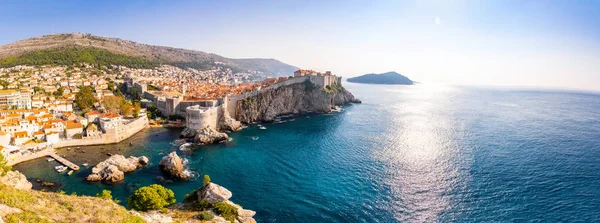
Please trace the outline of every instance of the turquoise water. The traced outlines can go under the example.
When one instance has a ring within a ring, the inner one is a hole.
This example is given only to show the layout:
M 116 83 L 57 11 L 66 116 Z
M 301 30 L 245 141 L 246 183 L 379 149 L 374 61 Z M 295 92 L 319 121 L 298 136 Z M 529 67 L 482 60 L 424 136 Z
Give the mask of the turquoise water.
M 266 124 L 266 131 L 253 126 L 230 135 L 234 138 L 230 143 L 199 148 L 190 153 L 177 152 L 189 160 L 191 169 L 200 174 L 209 174 L 214 182 L 223 185 L 233 192 L 232 201 L 257 212 L 255 218 L 260 222 L 451 222 L 514 221 L 575 221 L 600 222 L 600 96 L 594 94 L 484 89 L 430 85 L 400 86 L 344 84 L 364 103 L 348 106 L 341 112 L 329 115 L 300 116 L 296 121 L 277 124 Z M 53 172 L 54 163 L 42 159 L 21 164 L 15 167 L 30 177 L 65 183 L 64 192 L 92 195 L 106 188 L 111 189 L 117 198 L 124 200 L 138 187 L 158 182 L 174 190 L 178 199 L 202 184 L 202 180 L 162 182 L 155 179 L 163 174 L 157 169 L 160 158 L 178 147 L 170 143 L 179 136 L 176 130 L 152 129 L 138 134 L 122 144 L 84 148 L 85 153 L 64 150 L 59 152 L 76 163 L 90 162 L 91 166 L 70 176 Z M 128 174 L 124 182 L 114 185 L 84 182 L 84 178 L 90 171 L 90 167 L 106 157 L 105 153 L 149 156 L 152 164 L 134 173 Z

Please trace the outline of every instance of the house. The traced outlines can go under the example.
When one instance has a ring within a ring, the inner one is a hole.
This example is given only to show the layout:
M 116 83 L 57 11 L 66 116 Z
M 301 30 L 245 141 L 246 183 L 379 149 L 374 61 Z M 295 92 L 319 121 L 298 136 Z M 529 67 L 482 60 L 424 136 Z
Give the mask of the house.
M 86 128 L 86 136 L 89 137 L 100 137 L 102 133 L 99 129 L 97 125 L 98 124 L 92 123 Z
M 49 132 L 47 133 L 46 134 L 46 142 L 50 144 L 54 144 L 59 142 L 60 140 L 59 133 L 57 132 Z
M 100 112 L 96 110 L 91 110 L 93 111 L 90 111 L 85 114 L 85 118 L 91 123 L 92 122 L 98 122 L 98 119 L 101 113 Z
M 37 131 L 33 133 L 33 138 L 37 139 L 38 140 L 43 140 L 45 135 L 46 134 L 42 131 Z
M 66 125 L 66 131 L 65 129 L 66 134 L 66 138 L 73 138 L 77 135 L 82 136 L 83 134 L 83 127 L 81 123 L 73 121 L 68 121 Z
M 32 140 L 31 139 L 26 131 L 21 131 L 19 132 L 14 132 L 13 135 L 14 136 L 13 143 L 15 145 L 21 145 L 30 140 Z
M 2 131 L 0 131 L 0 145 L 5 145 L 5 146 L 10 144 L 11 140 L 11 135 L 9 133 Z
M 77 115 L 76 115 L 71 112 L 66 112 L 60 117 L 64 120 L 73 120 L 77 119 Z
M 122 125 L 122 117 L 118 114 L 108 112 L 106 113 L 102 113 L 99 118 L 100 125 L 101 129 L 105 131 L 108 129 L 116 128 L 117 127 Z

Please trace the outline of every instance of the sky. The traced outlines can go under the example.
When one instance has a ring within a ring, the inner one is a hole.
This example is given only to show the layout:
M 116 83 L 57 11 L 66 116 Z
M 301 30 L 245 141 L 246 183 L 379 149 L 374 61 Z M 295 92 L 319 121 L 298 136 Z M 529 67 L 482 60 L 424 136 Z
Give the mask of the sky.
M 78 32 L 125 39 L 147 44 L 169 46 L 203 51 L 233 58 L 273 58 L 301 68 L 333 72 L 344 77 L 395 71 L 423 83 L 445 83 L 463 85 L 517 86 L 600 91 L 600 0 L 569 0 L 435 1 L 368 0 L 318 1 L 307 0 L 261 1 L 205 1 L 201 0 L 191 1 L 135 1 L 95 1 L 51 1 L 41 0 L 19 1 L 0 0 L 0 45 L 31 37 L 54 33 Z

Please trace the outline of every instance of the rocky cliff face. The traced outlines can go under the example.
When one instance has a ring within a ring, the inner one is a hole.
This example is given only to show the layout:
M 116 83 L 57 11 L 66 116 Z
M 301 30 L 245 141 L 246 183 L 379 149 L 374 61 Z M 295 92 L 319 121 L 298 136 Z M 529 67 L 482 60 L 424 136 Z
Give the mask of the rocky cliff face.
M 294 114 L 306 112 L 312 112 L 325 113 L 330 112 L 337 105 L 341 105 L 351 103 L 360 103 L 360 100 L 356 99 L 350 92 L 340 87 L 336 90 L 327 90 L 308 83 L 299 83 L 280 87 L 275 89 L 270 89 L 255 96 L 247 98 L 238 102 L 236 106 L 236 119 L 244 123 L 252 123 L 258 121 L 272 121 L 278 116 L 288 114 Z

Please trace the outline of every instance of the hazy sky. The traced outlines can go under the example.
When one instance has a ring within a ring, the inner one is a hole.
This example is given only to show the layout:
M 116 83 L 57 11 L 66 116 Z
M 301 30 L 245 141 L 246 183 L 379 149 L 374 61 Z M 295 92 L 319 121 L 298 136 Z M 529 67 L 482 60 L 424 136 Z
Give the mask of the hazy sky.
M 290 1 L 197 1 L 0 1 L 0 44 L 6 44 L 17 40 L 51 33 L 80 32 L 125 39 L 148 44 L 169 46 L 200 50 L 234 58 L 248 58 L 253 57 L 274 58 L 299 67 L 324 71 L 329 70 L 346 77 L 375 72 L 396 71 L 420 82 L 437 82 L 470 85 L 537 86 L 584 89 L 600 91 L 600 1 L 549 1 L 506 0 L 498 1 L 366 1 Z

